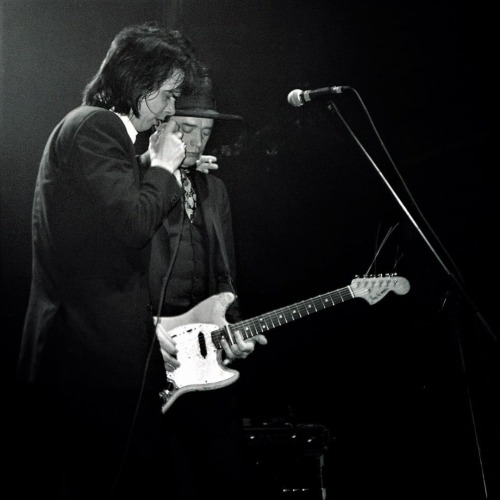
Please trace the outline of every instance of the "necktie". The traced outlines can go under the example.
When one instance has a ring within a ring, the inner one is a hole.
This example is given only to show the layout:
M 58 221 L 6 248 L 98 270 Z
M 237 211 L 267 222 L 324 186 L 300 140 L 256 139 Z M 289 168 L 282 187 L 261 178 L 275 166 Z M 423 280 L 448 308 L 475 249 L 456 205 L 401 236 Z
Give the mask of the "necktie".
M 185 171 L 181 169 L 181 176 L 182 184 L 184 191 L 184 206 L 189 219 L 192 223 L 194 219 L 194 214 L 196 207 L 196 194 L 192 186 L 191 180 Z

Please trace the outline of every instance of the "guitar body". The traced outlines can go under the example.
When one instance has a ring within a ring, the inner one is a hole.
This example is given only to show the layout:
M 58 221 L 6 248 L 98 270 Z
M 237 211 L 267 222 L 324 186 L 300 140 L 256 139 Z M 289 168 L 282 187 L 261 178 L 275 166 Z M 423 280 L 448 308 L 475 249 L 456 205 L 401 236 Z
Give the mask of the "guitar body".
M 236 297 L 231 293 L 227 292 L 209 297 L 184 314 L 173 317 L 161 317 L 157 327 L 157 334 L 160 338 L 167 332 L 175 340 L 178 350 L 177 358 L 180 363 L 179 367 L 172 372 L 167 371 L 168 387 L 160 394 L 163 401 L 162 410 L 164 414 L 177 398 L 185 392 L 216 389 L 229 385 L 238 379 L 239 374 L 236 370 L 228 368 L 222 362 L 222 350 L 215 346 L 212 333 L 227 324 L 225 317 L 226 310 Z

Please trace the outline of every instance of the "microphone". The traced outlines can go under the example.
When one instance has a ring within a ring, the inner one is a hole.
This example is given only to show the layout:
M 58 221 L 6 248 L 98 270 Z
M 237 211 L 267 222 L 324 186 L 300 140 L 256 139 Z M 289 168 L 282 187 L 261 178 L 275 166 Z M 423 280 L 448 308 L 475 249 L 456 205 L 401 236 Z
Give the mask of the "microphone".
M 323 97 L 334 94 L 339 94 L 349 87 L 343 86 L 331 86 L 312 90 L 308 90 L 304 91 L 300 89 L 296 89 L 291 91 L 288 95 L 287 99 L 289 104 L 295 107 L 299 107 L 313 99 Z

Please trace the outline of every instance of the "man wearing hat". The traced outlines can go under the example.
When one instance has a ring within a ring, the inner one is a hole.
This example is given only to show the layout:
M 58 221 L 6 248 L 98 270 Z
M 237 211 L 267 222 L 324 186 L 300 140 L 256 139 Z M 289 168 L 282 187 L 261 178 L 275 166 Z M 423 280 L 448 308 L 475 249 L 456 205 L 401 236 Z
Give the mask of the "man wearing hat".
M 189 312 L 208 298 L 226 292 L 231 293 L 221 295 L 220 312 L 222 321 L 235 322 L 241 320 L 235 288 L 235 256 L 230 203 L 226 187 L 220 178 L 205 173 L 217 167 L 217 157 L 203 154 L 215 122 L 221 120 L 239 125 L 243 121 L 242 116 L 220 113 L 216 109 L 211 80 L 206 77 L 195 94 L 181 95 L 176 102 L 176 113 L 172 118 L 178 125 L 186 145 L 185 157 L 176 175 L 185 192 L 184 199 L 173 207 L 153 239 L 149 277 L 152 309 L 155 316 L 174 318 Z M 170 461 L 167 472 L 169 497 L 178 500 L 199 500 L 209 498 L 243 498 L 248 489 L 247 481 L 249 469 L 245 449 L 246 445 L 241 416 L 236 405 L 234 384 L 212 390 L 187 390 L 168 407 L 165 413 Z M 181 338 L 164 329 L 157 329 L 166 370 L 172 373 L 183 368 L 179 351 L 186 347 Z M 246 357 L 255 349 L 255 343 L 267 344 L 266 338 L 260 334 L 245 342 L 238 332 L 232 344 L 222 339 L 224 364 Z M 205 318 L 196 317 L 198 323 L 213 323 L 210 311 Z

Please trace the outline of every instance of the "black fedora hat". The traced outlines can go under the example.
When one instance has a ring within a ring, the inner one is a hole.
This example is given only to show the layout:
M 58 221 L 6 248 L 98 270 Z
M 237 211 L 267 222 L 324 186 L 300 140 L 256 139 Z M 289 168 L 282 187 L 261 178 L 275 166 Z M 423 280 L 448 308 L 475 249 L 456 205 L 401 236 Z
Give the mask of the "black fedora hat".
M 241 116 L 233 114 L 221 113 L 217 111 L 216 102 L 214 95 L 212 82 L 209 77 L 204 77 L 194 92 L 187 94 L 182 94 L 176 101 L 176 109 L 175 116 L 187 116 L 225 120 L 235 120 L 244 121 Z

